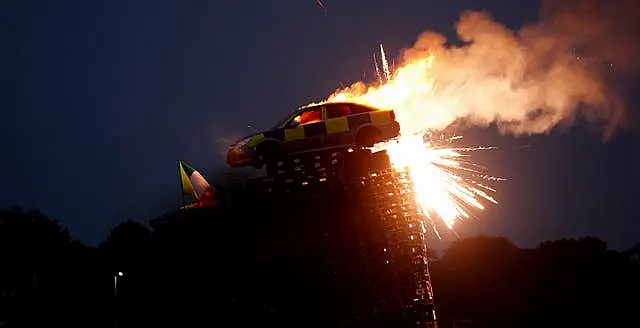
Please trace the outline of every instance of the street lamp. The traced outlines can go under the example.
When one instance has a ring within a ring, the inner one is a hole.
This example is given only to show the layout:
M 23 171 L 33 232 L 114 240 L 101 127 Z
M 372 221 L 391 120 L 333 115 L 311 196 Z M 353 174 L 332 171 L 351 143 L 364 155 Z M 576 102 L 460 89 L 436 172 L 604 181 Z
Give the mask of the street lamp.
M 117 304 L 118 282 L 118 278 L 123 276 L 123 272 L 119 271 L 115 276 L 114 274 L 114 301 L 116 305 L 116 310 L 117 308 Z M 117 327 L 118 325 L 117 318 L 118 314 L 117 313 L 117 309 L 114 315 L 114 327 L 118 328 Z
M 118 271 L 118 274 L 114 275 L 113 278 L 113 294 L 117 301 L 118 295 L 118 277 L 122 277 L 122 271 Z
M 115 274 L 114 277 L 114 294 L 117 299 L 117 292 L 118 278 L 123 276 L 123 272 L 119 271 L 116 276 Z

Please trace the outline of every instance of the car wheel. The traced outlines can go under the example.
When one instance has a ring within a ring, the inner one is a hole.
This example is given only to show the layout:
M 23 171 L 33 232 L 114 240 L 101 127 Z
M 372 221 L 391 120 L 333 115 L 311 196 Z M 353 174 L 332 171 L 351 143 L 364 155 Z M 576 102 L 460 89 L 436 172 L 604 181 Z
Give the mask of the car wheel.
M 382 134 L 380 130 L 374 127 L 363 127 L 358 133 L 356 137 L 356 145 L 360 147 L 373 147 L 373 145 L 379 142 L 383 141 Z
M 281 145 L 274 141 L 269 141 L 260 145 L 257 149 L 257 154 L 260 162 L 266 166 L 267 174 L 269 176 L 273 176 L 277 171 L 278 166 L 278 162 L 284 160 L 284 152 Z
M 256 157 L 256 159 L 255 157 L 251 163 L 251 166 L 255 169 L 261 169 L 264 165 L 264 164 L 261 159 Z

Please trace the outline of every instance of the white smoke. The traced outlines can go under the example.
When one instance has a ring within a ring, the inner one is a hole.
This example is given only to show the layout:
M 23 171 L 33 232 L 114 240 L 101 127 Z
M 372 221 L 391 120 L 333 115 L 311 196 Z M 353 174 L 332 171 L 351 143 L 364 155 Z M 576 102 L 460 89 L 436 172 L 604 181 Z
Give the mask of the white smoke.
M 545 2 L 539 22 L 524 27 L 518 31 L 514 31 L 495 21 L 485 12 L 464 12 L 455 26 L 457 34 L 464 44 L 456 47 L 447 46 L 445 36 L 432 32 L 425 32 L 419 36 L 413 47 L 402 52 L 404 64 L 425 58 L 431 53 L 435 54 L 436 61 L 429 73 L 436 81 L 434 90 L 427 96 L 408 97 L 397 109 L 400 119 L 426 128 L 441 129 L 460 119 L 470 124 L 484 126 L 495 123 L 503 133 L 511 133 L 516 135 L 546 133 L 559 124 L 571 124 L 579 117 L 603 127 L 607 137 L 624 122 L 625 114 L 623 98 L 615 78 L 636 72 L 640 58 L 638 41 L 640 0 L 554 0 Z M 360 82 L 352 86 L 350 90 L 365 89 Z

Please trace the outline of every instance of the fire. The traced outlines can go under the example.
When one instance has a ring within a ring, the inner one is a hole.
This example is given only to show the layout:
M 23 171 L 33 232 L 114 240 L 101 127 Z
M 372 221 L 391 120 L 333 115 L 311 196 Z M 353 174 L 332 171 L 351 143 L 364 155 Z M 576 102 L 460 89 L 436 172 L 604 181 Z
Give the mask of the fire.
M 379 108 L 396 109 L 397 118 L 401 124 L 402 132 L 414 134 L 424 130 L 425 126 L 415 121 L 414 106 L 422 106 L 422 100 L 426 99 L 434 91 L 435 79 L 430 74 L 429 70 L 433 64 L 435 58 L 433 54 L 423 59 L 411 62 L 399 68 L 394 74 L 390 74 L 387 62 L 382 60 L 387 82 L 376 86 L 368 86 L 360 82 L 353 85 L 330 96 L 327 102 L 350 101 L 375 106 Z M 401 110 L 410 106 L 412 110 Z
M 423 134 L 410 134 L 401 136 L 398 140 L 379 144 L 374 147 L 374 151 L 386 150 L 395 170 L 408 172 L 411 179 L 416 200 L 434 232 L 439 236 L 437 219 L 441 220 L 449 229 L 453 229 L 457 220 L 471 218 L 473 210 L 481 210 L 485 208 L 482 201 L 488 201 L 497 205 L 497 200 L 491 196 L 496 190 L 482 183 L 481 180 L 503 180 L 483 174 L 480 170 L 475 168 L 475 164 L 467 159 L 465 152 L 492 149 L 491 147 L 455 148 L 450 146 L 451 140 L 446 141 L 444 145 L 438 145 L 430 141 L 425 141 Z
M 603 128 L 606 139 L 622 125 L 627 116 L 623 96 L 613 88 L 638 72 L 638 26 L 640 21 L 636 16 L 639 1 L 602 1 L 594 11 L 594 1 L 550 1 L 543 4 L 539 21 L 526 24 L 516 31 L 493 19 L 487 12 L 464 11 L 455 25 L 456 37 L 462 44 L 450 45 L 444 35 L 429 31 L 420 34 L 411 48 L 403 50 L 401 65 L 389 70 L 384 48 L 380 46 L 382 70 L 376 61 L 377 82 L 370 85 L 358 82 L 329 96 L 325 102 L 350 101 L 396 111 L 396 117 L 401 125 L 401 137 L 397 141 L 376 146 L 388 151 L 395 169 L 409 171 L 417 198 L 426 216 L 434 224 L 441 221 L 451 228 L 459 219 L 472 216 L 475 210 L 482 210 L 486 202 L 497 202 L 491 195 L 495 191 L 482 182 L 487 179 L 464 154 L 471 149 L 453 148 L 452 142 L 438 143 L 432 138 L 423 138 L 426 132 L 442 131 L 458 120 L 464 120 L 466 124 L 482 127 L 495 125 L 500 133 L 517 136 L 550 133 L 557 125 L 569 126 L 579 119 Z
M 498 180 L 482 173 L 473 162 L 469 161 L 466 152 L 491 148 L 455 148 L 450 145 L 461 137 L 449 138 L 442 145 L 427 136 L 432 127 L 452 119 L 446 114 L 448 107 L 456 104 L 464 89 L 464 84 L 451 93 L 452 87 L 438 89 L 437 79 L 431 71 L 437 60 L 432 52 L 426 57 L 408 62 L 390 74 L 386 59 L 382 62 L 386 79 L 377 85 L 368 86 L 361 81 L 331 95 L 325 102 L 349 101 L 386 109 L 394 109 L 401 128 L 401 136 L 396 140 L 375 145 L 373 151 L 386 150 L 395 170 L 408 172 L 413 186 L 415 197 L 427 221 L 435 233 L 440 236 L 437 227 L 444 223 L 448 229 L 452 229 L 458 220 L 472 217 L 473 211 L 483 210 L 485 201 L 498 203 L 491 195 L 496 190 L 482 183 L 483 180 Z M 386 58 L 381 45 L 381 57 Z

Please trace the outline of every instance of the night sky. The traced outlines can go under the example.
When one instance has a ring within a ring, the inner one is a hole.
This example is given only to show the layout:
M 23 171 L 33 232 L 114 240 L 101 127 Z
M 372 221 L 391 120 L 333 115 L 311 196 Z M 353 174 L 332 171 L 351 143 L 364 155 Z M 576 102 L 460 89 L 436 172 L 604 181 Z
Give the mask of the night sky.
M 514 29 L 538 18 L 539 1 L 479 1 L 377 0 L 324 1 L 328 15 L 312 0 L 281 1 L 172 1 L 166 0 L 112 1 L 20 1 L 3 1 L 0 10 L 2 29 L 2 88 L 0 126 L 0 206 L 18 205 L 36 208 L 71 228 L 77 238 L 94 245 L 105 237 L 111 227 L 126 219 L 148 219 L 180 205 L 176 160 L 185 160 L 215 182 L 224 163 L 225 142 L 249 133 L 248 122 L 259 129 L 269 127 L 295 107 L 327 98 L 335 89 L 359 80 L 374 81 L 372 56 L 381 41 L 391 57 L 397 57 L 403 48 L 411 47 L 419 33 L 430 29 L 454 38 L 454 24 L 464 9 L 485 9 L 497 20 Z M 458 231 L 464 236 L 480 233 L 505 236 L 522 246 L 533 246 L 546 239 L 592 235 L 605 239 L 613 248 L 627 248 L 640 241 L 640 203 L 637 188 L 640 184 L 640 136 L 636 130 L 620 131 L 605 143 L 600 132 L 581 124 L 542 136 L 513 138 L 500 136 L 495 129 L 476 129 L 464 134 L 467 144 L 492 144 L 501 148 L 477 156 L 493 173 L 510 179 L 499 186 L 498 198 L 501 203 L 479 214 L 480 220 L 463 224 Z M 639 103 L 632 100 L 629 105 L 632 112 Z

